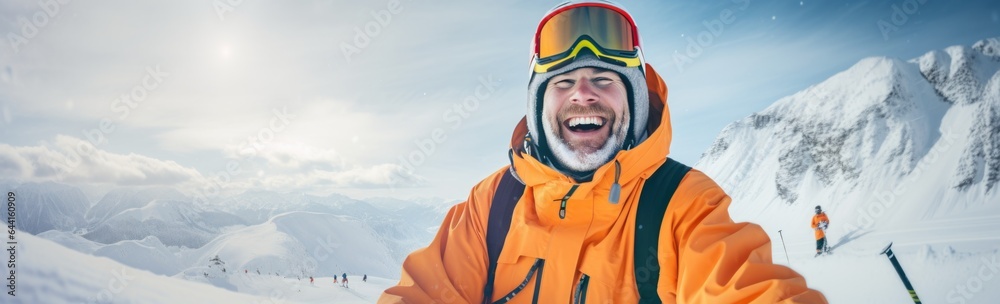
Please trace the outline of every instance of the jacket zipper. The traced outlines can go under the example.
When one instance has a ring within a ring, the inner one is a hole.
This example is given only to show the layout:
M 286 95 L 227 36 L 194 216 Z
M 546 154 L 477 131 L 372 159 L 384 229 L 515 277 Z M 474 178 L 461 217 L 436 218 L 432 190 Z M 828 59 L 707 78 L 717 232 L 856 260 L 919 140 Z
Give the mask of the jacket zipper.
M 535 286 L 533 299 L 532 303 L 537 303 L 540 291 L 540 285 L 542 277 L 542 272 L 545 260 L 537 257 L 522 283 L 520 284 L 513 290 L 497 301 L 493 302 L 495 304 L 502 304 L 506 303 L 523 290 L 534 276 Z
M 576 289 L 575 299 L 574 304 L 582 304 L 586 303 L 586 296 L 589 283 L 589 277 L 587 274 L 583 274 L 581 277 Z

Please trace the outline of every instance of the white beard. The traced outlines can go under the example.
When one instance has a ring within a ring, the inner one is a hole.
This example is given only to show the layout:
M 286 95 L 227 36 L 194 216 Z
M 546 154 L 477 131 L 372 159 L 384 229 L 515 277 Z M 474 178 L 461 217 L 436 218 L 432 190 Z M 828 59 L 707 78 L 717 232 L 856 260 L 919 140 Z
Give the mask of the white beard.
M 595 170 L 610 161 L 618 151 L 622 149 L 627 129 L 624 125 L 620 126 L 618 131 L 611 134 L 603 146 L 595 152 L 591 153 L 573 150 L 565 140 L 556 134 L 549 116 L 543 113 L 542 121 L 544 132 L 550 148 L 555 158 L 555 160 L 568 169 L 579 172 L 586 172 Z M 624 118 L 628 119 L 627 113 Z

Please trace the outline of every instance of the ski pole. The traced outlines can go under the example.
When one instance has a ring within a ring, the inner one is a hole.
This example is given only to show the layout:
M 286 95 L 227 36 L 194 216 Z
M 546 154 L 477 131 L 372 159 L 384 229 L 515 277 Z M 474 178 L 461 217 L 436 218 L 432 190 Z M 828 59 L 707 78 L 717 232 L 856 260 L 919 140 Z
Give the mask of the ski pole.
M 783 239 L 782 230 L 779 230 L 779 236 L 780 236 L 784 251 L 785 252 L 786 260 L 787 261 L 789 266 L 790 266 L 790 260 L 787 253 L 787 249 L 785 246 Z
M 892 243 L 891 243 L 880 253 L 886 255 L 894 267 L 903 282 L 904 285 L 907 289 L 913 301 L 917 304 L 921 304 L 921 302 L 917 295 L 915 291 L 897 260 L 891 249 Z

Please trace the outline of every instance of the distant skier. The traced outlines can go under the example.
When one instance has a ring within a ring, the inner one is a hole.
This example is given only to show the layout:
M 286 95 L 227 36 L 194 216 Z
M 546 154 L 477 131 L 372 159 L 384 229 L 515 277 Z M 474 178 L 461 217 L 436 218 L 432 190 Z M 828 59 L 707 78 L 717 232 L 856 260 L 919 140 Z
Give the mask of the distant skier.
M 333 279 L 334 283 L 337 284 L 338 282 L 337 276 L 335 275 L 334 274 Z
M 366 282 L 367 280 L 367 276 L 365 273 L 363 276 L 363 282 Z
M 310 280 L 310 284 L 313 285 L 314 285 L 314 279 L 311 275 L 309 278 Z
M 829 249 L 827 246 L 827 241 L 825 231 L 828 227 L 829 223 L 829 220 L 826 214 L 822 211 L 821 206 L 817 205 L 815 208 L 815 214 L 812 219 L 811 225 L 814 230 L 814 234 L 816 239 L 816 256 L 818 256 L 825 252 L 829 253 Z

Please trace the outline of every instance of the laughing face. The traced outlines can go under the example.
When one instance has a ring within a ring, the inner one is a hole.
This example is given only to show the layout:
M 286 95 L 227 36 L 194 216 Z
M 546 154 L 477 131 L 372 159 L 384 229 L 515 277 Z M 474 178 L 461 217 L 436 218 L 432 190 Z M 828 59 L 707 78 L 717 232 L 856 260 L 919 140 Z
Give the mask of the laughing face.
M 571 170 L 584 172 L 593 170 L 608 162 L 621 148 L 627 131 L 630 113 L 627 104 L 627 88 L 619 74 L 613 71 L 594 68 L 580 68 L 551 78 L 546 85 L 543 100 L 542 118 L 543 128 L 555 158 L 563 165 Z

